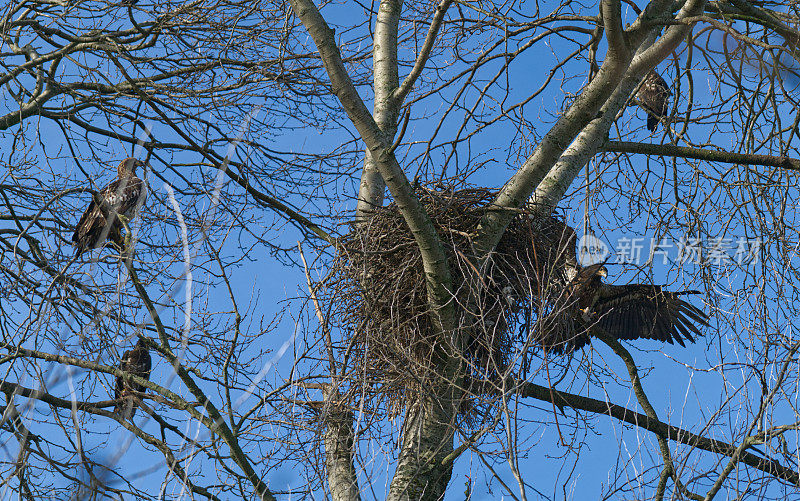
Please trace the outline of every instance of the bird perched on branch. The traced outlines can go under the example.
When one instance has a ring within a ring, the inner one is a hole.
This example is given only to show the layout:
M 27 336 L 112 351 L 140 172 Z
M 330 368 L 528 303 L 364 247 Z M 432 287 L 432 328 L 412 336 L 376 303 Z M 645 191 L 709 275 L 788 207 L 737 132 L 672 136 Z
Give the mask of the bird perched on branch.
M 106 240 L 110 240 L 120 248 L 124 247 L 121 231 L 123 227 L 120 217 L 125 218 L 126 225 L 134 216 L 139 207 L 143 204 L 146 192 L 144 182 L 135 175 L 136 168 L 144 165 L 144 162 L 134 158 L 127 158 L 119 164 L 117 171 L 117 179 L 98 192 L 81 218 L 77 225 L 72 237 L 73 244 L 76 248 L 76 257 L 88 250 L 101 247 L 105 244 Z
M 647 112 L 647 127 L 652 133 L 656 128 L 660 120 L 668 114 L 669 96 L 672 94 L 665 80 L 654 70 L 645 76 L 636 94 L 636 100 L 641 107 Z
M 119 376 L 116 378 L 115 393 L 115 413 L 123 419 L 131 419 L 134 415 L 140 401 L 134 392 L 146 392 L 146 387 Z M 119 365 L 119 369 L 139 377 L 149 380 L 152 362 L 149 352 L 142 338 L 139 339 L 133 349 L 125 351 Z
M 606 267 L 601 263 L 583 267 L 578 266 L 572 273 L 573 277 L 553 304 L 549 313 L 544 315 L 540 324 L 533 334 L 537 342 L 547 351 L 558 353 L 568 353 L 578 349 L 589 343 L 592 330 L 599 329 L 615 339 L 652 339 L 685 346 L 685 341 L 694 342 L 695 338 L 702 335 L 701 328 L 709 326 L 708 317 L 702 310 L 683 300 L 680 296 L 701 293 L 697 291 L 668 292 L 658 285 L 642 284 L 612 285 L 602 282 L 608 275 Z

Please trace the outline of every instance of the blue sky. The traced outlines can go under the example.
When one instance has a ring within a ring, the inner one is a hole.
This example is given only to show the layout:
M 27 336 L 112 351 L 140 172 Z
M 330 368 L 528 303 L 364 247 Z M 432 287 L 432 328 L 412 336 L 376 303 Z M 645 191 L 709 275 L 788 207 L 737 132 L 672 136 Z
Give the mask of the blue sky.
M 670 290 L 701 289 L 705 294 L 691 300 L 714 316 L 705 338 L 685 348 L 645 340 L 627 344 L 645 377 L 644 386 L 661 419 L 696 431 L 726 398 L 732 398 L 709 434 L 724 440 L 746 420 L 762 389 L 748 367 L 762 363 L 768 380 L 774 376 L 776 365 L 744 347 L 748 329 L 760 327 L 745 308 L 731 314 L 732 306 L 766 291 L 762 305 L 775 308 L 774 319 L 791 337 L 795 308 L 785 304 L 778 310 L 779 286 L 791 286 L 792 274 L 781 275 L 779 248 L 765 241 L 768 264 L 719 267 L 672 261 L 648 266 L 611 266 L 611 283 L 643 282 L 668 283 Z M 503 57 L 481 68 L 474 85 L 455 85 L 432 97 L 410 96 L 412 119 L 398 156 L 410 178 L 418 172 L 428 181 L 473 170 L 467 184 L 500 188 L 585 82 L 586 61 L 574 61 L 558 71 L 556 81 L 530 102 L 517 108 L 546 78 L 545 70 L 575 46 L 562 41 L 530 48 L 514 59 L 507 74 L 502 73 Z M 734 210 L 742 196 L 713 189 L 715 180 L 725 176 L 728 167 L 634 156 L 617 159 L 606 153 L 590 163 L 590 228 L 616 251 L 621 238 L 666 238 L 675 241 L 688 235 L 704 238 L 760 237 L 745 213 Z M 270 249 L 251 234 L 235 232 L 237 222 L 227 219 L 214 226 L 207 239 L 226 255 L 235 256 L 240 246 L 255 249 L 247 260 L 230 267 L 229 275 L 240 310 L 247 312 L 243 330 L 255 334 L 253 346 L 241 355 L 252 356 L 251 373 L 264 373 L 266 383 L 257 390 L 278 387 L 306 348 L 319 340 L 295 243 L 304 236 L 279 216 L 264 210 L 241 216 L 280 249 Z M 652 495 L 652 487 L 641 490 L 636 480 L 643 470 L 660 465 L 655 437 L 604 416 L 586 416 L 570 411 L 556 415 L 547 402 L 510 402 L 519 406 L 520 473 L 529 486 L 529 498 L 601 499 L 613 478 L 630 479 L 634 483 L 612 498 L 634 499 Z M 257 154 L 275 176 L 257 180 L 332 230 L 351 219 L 358 182 L 361 144 L 353 143 L 353 129 L 338 112 L 310 124 L 302 109 L 275 110 L 270 96 L 255 118 L 263 128 L 251 133 L 275 151 L 275 158 Z M 150 176 L 151 195 L 143 218 L 142 235 L 145 242 L 169 241 L 164 261 L 141 266 L 159 279 L 148 292 L 155 298 L 168 294 L 163 315 L 170 328 L 181 329 L 186 311 L 180 229 L 161 178 Z M 596 342 L 562 369 L 563 361 L 554 361 L 550 371 L 569 375 L 557 388 L 638 409 L 623 365 L 607 348 Z M 207 214 L 214 196 L 215 169 L 174 167 L 199 159 L 177 153 L 150 160 L 156 173 L 177 188 L 176 201 L 187 216 Z M 30 147 L 40 160 L 38 175 L 44 181 L 74 188 L 86 181 L 53 125 L 44 120 L 26 130 L 48 140 Z M 193 314 L 228 311 L 230 299 L 215 273 L 213 260 L 203 255 L 192 259 Z M 475 453 L 467 452 L 457 462 L 448 499 L 461 499 L 469 477 L 475 499 L 498 499 L 506 491 L 495 480 L 487 487 L 488 470 Z M 307 168 L 300 181 L 308 184 L 306 192 L 284 191 L 298 178 L 280 178 L 284 164 L 309 155 L 326 153 L 351 148 L 336 175 Z M 361 454 L 377 497 L 385 491 L 393 464 L 391 440 L 361 443 Z M 111 420 L 91 418 L 84 423 L 84 444 L 102 454 L 128 442 L 130 435 Z M 133 442 L 117 468 L 143 473 L 138 485 L 145 486 L 164 478 L 163 458 Z M 130 153 L 130 148 L 90 135 L 107 160 L 103 165 L 91 160 L 82 163 L 98 186 L 112 180 L 108 169 Z M 644 129 L 644 112 L 634 107 L 626 109 L 610 137 L 655 142 L 664 140 L 662 125 L 653 136 Z M 83 331 L 95 346 L 110 342 L 99 356 L 111 364 L 129 344 L 130 329 L 118 327 L 111 330 L 91 329 Z M 675 70 L 687 63 L 683 46 L 674 58 L 658 66 L 678 99 L 677 116 L 686 113 L 687 74 Z M 721 90 L 702 63 L 693 63 L 694 102 L 713 108 Z M 578 177 L 561 207 L 567 221 L 580 231 L 586 194 L 586 178 Z M 112 379 L 80 371 L 73 375 L 81 400 L 105 399 Z M 795 179 L 787 174 L 782 182 L 763 193 L 763 199 L 788 203 L 782 222 L 794 223 Z M 711 138 L 723 149 L 740 144 L 729 125 L 712 134 L 713 122 L 692 125 L 688 138 Z M 267 477 L 275 490 L 295 490 L 304 482 L 293 465 L 270 472 Z M 119 268 L 108 262 L 84 267 L 92 279 L 106 285 L 120 282 Z M 303 243 L 314 279 L 325 277 L 327 261 L 307 242 Z M 77 220 L 88 198 L 86 194 L 72 196 L 60 208 Z M 515 481 L 504 458 L 492 458 L 492 464 L 516 494 Z M 50 252 L 62 260 L 72 252 L 50 235 L 42 234 Z M 153 381 L 171 381 L 171 369 L 157 357 Z M 557 430 L 581 438 L 578 450 L 559 445 Z M 166 164 L 207 190 L 183 195 L 185 183 Z M 691 459 L 700 469 L 718 459 L 711 454 L 693 452 Z M 177 138 L 168 128 L 153 123 L 153 134 L 164 142 Z M 783 405 L 775 408 L 777 422 L 793 422 L 792 410 Z M 31 419 L 48 419 L 49 408 L 38 404 L 29 410 Z M 62 397 L 70 393 L 68 377 L 48 389 Z M 481 86 L 499 74 L 503 75 L 491 88 L 490 97 L 481 97 Z M 213 480 L 213 465 L 194 463 L 200 475 Z M 67 346 L 78 350 L 82 341 L 65 327 Z M 437 75 L 425 72 L 418 89 L 435 86 Z M 365 33 L 336 28 L 343 38 L 359 41 Z M 499 116 L 508 109 L 508 116 L 482 129 L 477 121 Z M 225 316 L 216 324 L 208 324 L 208 330 L 225 336 Z M 343 24 L 347 19 L 332 8 L 322 12 Z M 254 152 L 241 144 L 235 152 L 241 160 Z M 223 198 L 241 193 L 233 185 L 225 184 Z M 689 453 L 689 447 L 672 444 L 675 457 Z M 185 389 L 173 378 L 169 388 L 185 396 Z M 453 63 L 444 74 L 451 75 L 462 69 L 463 63 Z M 233 136 L 240 125 L 219 120 Z M 135 310 L 137 321 L 146 322 L 148 315 L 143 308 Z M 158 426 L 149 420 L 143 428 L 157 436 Z M 746 273 L 777 278 L 764 284 Z M 194 361 L 204 357 L 202 349 L 190 347 Z M 400 420 L 382 422 L 385 429 L 396 430 Z M 368 86 L 361 86 L 362 97 L 371 106 Z M 194 435 L 197 423 L 189 421 L 185 432 Z M 453 148 L 448 142 L 474 134 Z M 12 138 L 4 134 L 0 139 L 7 148 Z M 264 125 L 288 126 L 266 132 Z M 219 143 L 216 152 L 226 152 L 227 143 Z M 532 381 L 547 384 L 541 372 Z M 243 403 L 243 409 L 256 402 L 253 396 Z M 264 104 L 255 98 L 244 107 Z M 281 447 L 266 440 L 265 449 Z M 203 386 L 216 396 L 213 383 Z M 206 334 L 194 329 L 189 338 Z M 742 74 L 757 73 L 745 65 Z M 677 178 L 678 187 L 663 184 Z M 489 436 L 488 444 L 505 438 Z M 50 366 L 51 375 L 64 374 Z M 406 58 L 414 49 L 404 46 Z

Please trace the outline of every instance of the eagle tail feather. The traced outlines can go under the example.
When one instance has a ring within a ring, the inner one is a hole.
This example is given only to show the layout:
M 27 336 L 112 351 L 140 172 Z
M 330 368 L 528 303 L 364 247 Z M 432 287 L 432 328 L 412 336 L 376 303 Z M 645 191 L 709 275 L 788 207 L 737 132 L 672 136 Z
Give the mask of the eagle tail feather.
M 660 119 L 657 115 L 653 113 L 648 111 L 647 114 L 648 115 L 647 120 L 647 128 L 650 132 L 654 132 Z

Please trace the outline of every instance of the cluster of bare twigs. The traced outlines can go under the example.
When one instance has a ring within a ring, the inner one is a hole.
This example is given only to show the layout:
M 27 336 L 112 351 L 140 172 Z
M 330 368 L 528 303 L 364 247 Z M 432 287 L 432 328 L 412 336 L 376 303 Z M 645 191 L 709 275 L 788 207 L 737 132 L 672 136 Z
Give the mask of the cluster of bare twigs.
M 574 231 L 554 217 L 534 217 L 532 208 L 520 211 L 509 226 L 484 272 L 478 274 L 473 256 L 472 238 L 486 209 L 497 193 L 483 188 L 434 190 L 418 187 L 417 193 L 443 241 L 453 279 L 453 300 L 459 302 L 459 335 L 467 340 L 463 354 L 469 365 L 471 379 L 476 382 L 501 376 L 516 361 L 515 354 L 530 352 L 521 348 L 529 341 L 527 336 L 543 298 L 558 284 L 563 284 L 563 260 L 575 255 Z M 366 223 L 355 225 L 345 238 L 327 289 L 335 310 L 331 316 L 339 319 L 350 333 L 346 340 L 346 356 L 354 366 L 370 375 L 364 380 L 380 386 L 379 392 L 388 396 L 394 401 L 411 391 L 424 388 L 436 375 L 438 350 L 449 349 L 432 325 L 422 260 L 419 249 L 395 203 L 374 210 Z M 477 304 L 469 304 L 468 297 L 477 298 Z M 472 278 L 478 275 L 482 277 L 479 282 Z

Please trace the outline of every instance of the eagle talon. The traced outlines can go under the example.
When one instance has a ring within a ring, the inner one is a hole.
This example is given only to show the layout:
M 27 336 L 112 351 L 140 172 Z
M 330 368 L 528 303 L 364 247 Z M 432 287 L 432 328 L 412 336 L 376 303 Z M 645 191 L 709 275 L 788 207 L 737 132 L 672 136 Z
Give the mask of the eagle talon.
M 125 234 L 122 240 L 121 253 L 123 256 L 127 256 L 131 254 L 132 248 L 132 234 L 129 225 L 130 219 L 124 215 L 120 214 L 119 213 L 118 217 L 125 230 Z

